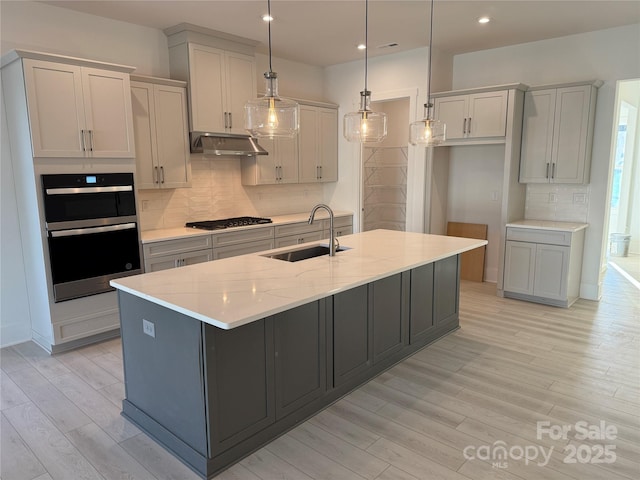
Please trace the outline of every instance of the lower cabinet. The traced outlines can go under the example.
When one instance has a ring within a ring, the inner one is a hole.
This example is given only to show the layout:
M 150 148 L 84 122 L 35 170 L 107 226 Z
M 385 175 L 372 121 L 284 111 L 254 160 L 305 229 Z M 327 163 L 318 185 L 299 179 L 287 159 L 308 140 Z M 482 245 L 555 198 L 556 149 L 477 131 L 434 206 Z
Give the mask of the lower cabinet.
M 507 239 L 505 249 L 504 296 L 563 307 L 569 307 L 579 296 L 579 289 L 584 238 L 584 230 L 576 232 L 512 228 L 507 228 Z
M 397 353 L 403 348 L 404 338 L 404 326 L 405 306 L 403 300 L 403 293 L 408 293 L 403 286 L 403 274 L 396 275 L 379 280 L 369 284 L 370 292 L 369 308 L 373 327 L 373 363 L 375 364 Z
M 144 268 L 145 272 L 150 272 L 185 266 L 208 261 L 213 260 L 212 239 L 212 235 L 201 235 L 192 237 L 174 240 L 168 240 L 157 242 L 148 243 L 143 245 Z

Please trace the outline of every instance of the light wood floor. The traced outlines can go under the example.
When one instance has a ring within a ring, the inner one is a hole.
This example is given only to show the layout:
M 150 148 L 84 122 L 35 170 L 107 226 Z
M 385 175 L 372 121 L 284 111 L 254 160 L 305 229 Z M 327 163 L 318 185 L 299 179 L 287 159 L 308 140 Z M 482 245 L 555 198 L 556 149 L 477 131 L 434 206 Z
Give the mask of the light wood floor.
M 613 268 L 607 273 L 604 297 L 599 303 L 581 300 L 568 310 L 497 298 L 491 284 L 464 283 L 461 297 L 461 329 L 428 347 L 218 476 L 217 480 L 324 479 L 503 479 L 615 480 L 640 478 L 640 295 Z M 120 415 L 123 384 L 120 341 L 114 340 L 51 357 L 30 342 L 1 350 L 1 479 L 194 479 L 199 478 Z M 605 424 L 616 428 L 615 440 L 583 440 L 576 437 L 576 422 L 591 426 Z M 572 426 L 566 438 L 538 437 L 536 423 L 546 421 L 551 427 Z M 564 463 L 572 448 L 582 461 L 607 458 L 605 445 L 615 445 L 614 463 Z M 474 452 L 485 459 L 501 446 L 508 450 L 505 468 L 493 467 L 491 461 L 471 457 Z M 553 452 L 546 466 L 538 466 L 542 456 L 529 463 L 519 457 L 521 451 L 538 452 Z

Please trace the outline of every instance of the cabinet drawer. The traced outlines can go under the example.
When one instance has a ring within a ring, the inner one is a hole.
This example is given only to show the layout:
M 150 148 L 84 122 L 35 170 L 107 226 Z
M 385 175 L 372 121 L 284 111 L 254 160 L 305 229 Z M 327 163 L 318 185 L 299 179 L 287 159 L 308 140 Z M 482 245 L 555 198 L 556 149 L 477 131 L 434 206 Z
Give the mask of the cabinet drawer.
M 308 222 L 303 222 L 291 224 L 281 225 L 275 227 L 275 237 L 277 238 L 285 236 L 296 235 L 304 234 L 314 232 L 321 232 L 323 228 L 323 224 L 322 221 L 315 221 L 313 224 L 309 225 Z
M 143 252 L 145 259 L 161 256 L 179 254 L 185 252 L 212 248 L 212 235 L 199 235 L 193 237 L 176 240 L 169 240 L 151 243 L 143 245 Z
M 259 227 L 257 228 L 246 229 L 215 234 L 213 236 L 213 243 L 214 247 L 217 247 L 259 240 L 272 240 L 274 235 L 274 227 Z
M 322 240 L 323 236 L 322 231 L 303 234 L 293 235 L 275 238 L 275 248 L 279 248 L 289 246 L 310 242 Z
M 214 260 L 217 260 L 241 255 L 269 250 L 274 248 L 274 242 L 272 238 L 268 239 L 250 242 L 246 242 L 228 245 L 223 247 L 215 248 L 213 251 L 213 256 Z
M 213 256 L 212 249 L 205 249 L 196 251 L 184 252 L 174 255 L 158 256 L 150 258 L 145 258 L 145 273 L 146 273 L 180 267 L 213 260 Z
M 507 232 L 506 239 L 509 240 L 547 244 L 570 246 L 572 233 L 570 232 L 550 230 L 535 229 L 517 228 L 508 227 Z
M 342 216 L 340 217 L 334 217 L 334 227 L 336 230 L 343 227 L 351 227 L 352 225 L 352 216 Z M 330 219 L 323 219 L 323 229 L 328 231 L 330 227 Z M 343 230 L 347 230 L 345 229 L 343 228 Z

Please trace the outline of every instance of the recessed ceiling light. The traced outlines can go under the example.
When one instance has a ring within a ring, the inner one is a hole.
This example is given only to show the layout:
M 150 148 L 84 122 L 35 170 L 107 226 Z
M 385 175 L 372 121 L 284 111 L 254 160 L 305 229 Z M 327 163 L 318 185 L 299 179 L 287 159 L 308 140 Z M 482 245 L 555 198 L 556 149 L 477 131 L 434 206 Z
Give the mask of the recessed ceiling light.
M 357 45 L 357 47 L 359 50 L 363 50 L 366 49 L 366 45 L 364 44 L 361 44 Z
M 262 20 L 266 22 L 269 22 L 274 20 L 275 19 L 271 16 L 267 14 L 265 14 L 262 16 Z
M 489 17 L 485 16 L 478 18 L 478 23 L 483 24 L 489 23 L 491 19 Z

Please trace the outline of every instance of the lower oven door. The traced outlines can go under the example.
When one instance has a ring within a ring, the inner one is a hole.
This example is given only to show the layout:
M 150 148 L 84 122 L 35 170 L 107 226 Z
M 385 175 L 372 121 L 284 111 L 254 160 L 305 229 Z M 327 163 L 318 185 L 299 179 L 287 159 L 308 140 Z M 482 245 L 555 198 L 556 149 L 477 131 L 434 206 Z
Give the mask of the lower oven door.
M 55 302 L 96 294 L 113 290 L 109 283 L 111 279 L 142 273 L 139 237 L 137 223 L 132 222 L 120 224 L 94 227 L 48 231 L 48 241 Z

